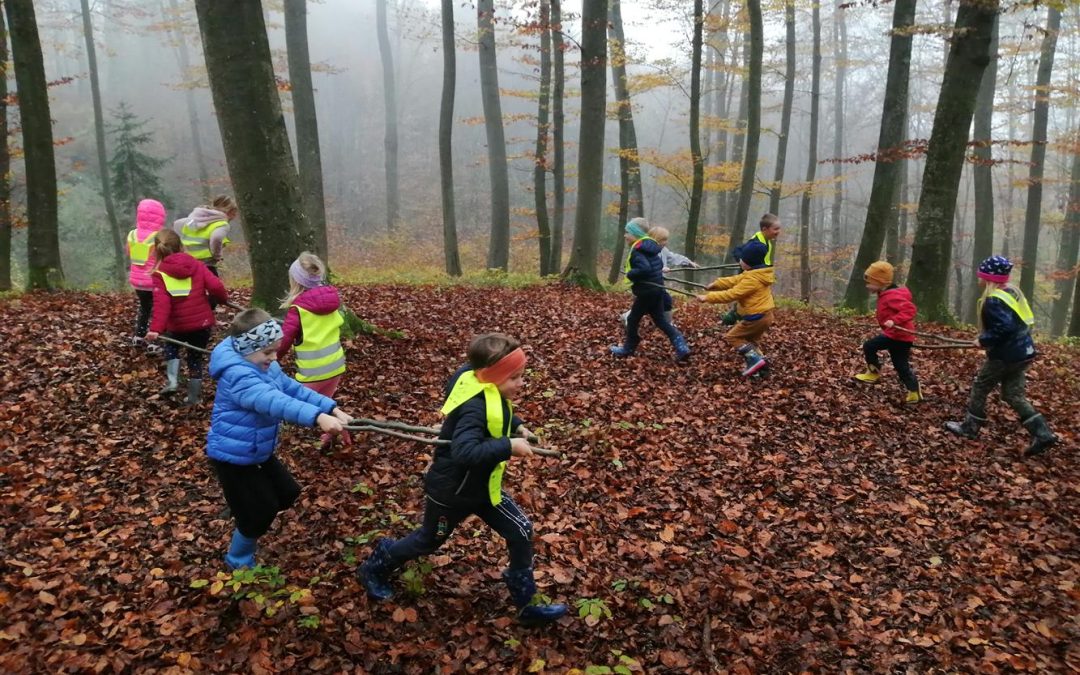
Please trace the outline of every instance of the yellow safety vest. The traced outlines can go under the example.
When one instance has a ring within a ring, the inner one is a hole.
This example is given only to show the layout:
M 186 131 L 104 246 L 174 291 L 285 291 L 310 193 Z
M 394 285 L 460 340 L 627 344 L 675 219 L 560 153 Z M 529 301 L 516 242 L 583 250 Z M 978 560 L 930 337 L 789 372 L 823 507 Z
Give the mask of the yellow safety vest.
M 210 241 L 212 233 L 218 229 L 229 225 L 228 221 L 220 220 L 209 223 L 200 228 L 192 227 L 193 221 L 189 219 L 181 228 L 181 238 L 185 251 L 198 260 L 203 261 L 211 259 Z M 226 237 L 221 244 L 228 244 L 230 240 Z
M 482 391 L 485 398 L 487 424 L 490 435 L 494 438 L 509 436 L 513 410 L 511 402 L 507 401 L 511 416 L 510 420 L 504 420 L 502 405 L 503 399 L 495 383 L 481 383 L 473 370 L 468 370 L 459 377 L 441 409 L 443 416 L 449 414 Z M 488 494 L 492 506 L 499 506 L 502 497 L 501 486 L 507 463 L 503 461 L 495 467 L 488 479 Z
M 131 264 L 136 265 L 145 265 L 149 258 L 150 251 L 156 232 L 152 232 L 146 239 L 140 242 L 138 239 L 136 230 L 130 231 L 127 239 L 129 251 L 129 256 Z
M 328 314 L 316 314 L 297 305 L 291 305 L 298 311 L 303 334 L 303 342 L 295 347 L 297 371 L 296 379 L 301 382 L 307 382 L 327 380 L 345 372 L 346 366 L 345 354 L 341 345 L 339 327 L 343 324 L 344 320 L 340 312 L 335 311 Z
M 631 257 L 634 250 L 637 245 L 641 242 L 647 240 L 652 241 L 656 241 L 652 237 L 646 236 L 637 240 L 631 244 L 626 260 L 624 264 L 624 274 L 630 271 L 631 267 Z
M 760 230 L 753 238 L 766 245 L 767 251 L 764 261 L 765 265 L 769 266 L 773 266 L 773 258 L 774 244 L 773 240 L 767 239 Z
M 182 278 L 176 278 L 159 271 L 159 273 L 163 280 L 167 291 L 170 296 L 177 297 L 185 297 L 190 295 L 192 288 L 192 277 Z
M 1034 324 L 1034 316 L 1027 300 L 1021 292 L 1010 287 L 1016 294 L 1015 296 L 1006 290 L 1002 289 L 996 289 L 989 294 L 989 296 L 1000 300 L 1021 318 L 1030 329 Z M 981 321 L 981 316 L 983 301 L 981 298 L 978 304 L 977 311 Z

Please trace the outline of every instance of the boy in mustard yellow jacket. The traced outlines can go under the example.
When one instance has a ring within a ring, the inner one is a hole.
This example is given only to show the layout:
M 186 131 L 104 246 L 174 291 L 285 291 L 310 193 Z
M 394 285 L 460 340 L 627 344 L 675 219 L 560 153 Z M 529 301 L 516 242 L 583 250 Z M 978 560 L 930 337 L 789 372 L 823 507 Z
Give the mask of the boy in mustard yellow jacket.
M 756 239 L 751 239 L 737 249 L 736 256 L 743 271 L 739 275 L 718 278 L 708 286 L 709 293 L 697 295 L 698 301 L 712 304 L 737 303 L 737 311 L 741 319 L 725 336 L 725 340 L 745 358 L 746 367 L 742 372 L 742 376 L 751 376 L 767 367 L 767 361 L 755 344 L 772 324 L 775 305 L 770 288 L 776 282 L 773 267 L 765 262 L 769 247 Z

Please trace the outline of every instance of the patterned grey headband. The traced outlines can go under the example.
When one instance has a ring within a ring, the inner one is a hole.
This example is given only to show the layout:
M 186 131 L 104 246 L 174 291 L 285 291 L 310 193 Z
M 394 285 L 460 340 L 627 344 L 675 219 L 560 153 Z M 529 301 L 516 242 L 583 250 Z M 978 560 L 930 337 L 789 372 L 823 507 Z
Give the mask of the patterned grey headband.
M 272 318 L 233 338 L 233 348 L 242 355 L 246 356 L 264 349 L 282 337 L 283 333 L 280 325 Z

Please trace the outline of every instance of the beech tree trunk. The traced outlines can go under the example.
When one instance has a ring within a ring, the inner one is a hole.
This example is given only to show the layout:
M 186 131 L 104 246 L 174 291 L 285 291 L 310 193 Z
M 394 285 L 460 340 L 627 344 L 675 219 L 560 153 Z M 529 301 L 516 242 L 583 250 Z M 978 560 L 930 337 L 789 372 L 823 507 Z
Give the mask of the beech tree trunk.
M 260 3 L 195 0 L 206 65 L 231 181 L 235 192 L 248 246 L 253 280 L 252 305 L 274 308 L 288 287 L 288 268 L 300 251 L 298 233 L 308 229 L 297 176 L 277 89 L 266 30 Z
M 784 4 L 785 14 L 785 37 L 786 59 L 785 82 L 781 118 L 781 128 L 779 137 L 774 175 L 774 184 L 770 191 L 770 201 L 769 212 L 775 214 L 779 213 L 786 162 L 787 147 L 790 135 L 790 131 L 796 70 L 796 32 L 794 0 L 785 0 Z
M 742 50 L 744 67 L 748 73 L 741 78 L 740 87 L 740 95 L 736 118 L 736 130 L 732 135 L 732 146 L 729 161 L 734 162 L 745 162 L 745 148 L 748 129 L 747 119 L 748 115 L 750 92 L 750 70 L 752 58 L 752 42 L 750 31 L 746 30 L 743 34 Z M 741 243 L 734 238 L 736 230 L 745 226 L 737 224 L 738 207 L 740 202 L 739 195 L 727 195 L 727 204 L 726 217 L 731 235 L 728 250 Z M 745 163 L 743 167 L 745 174 Z
M 973 135 L 975 162 L 973 169 L 973 178 L 975 218 L 972 248 L 972 275 L 980 262 L 993 254 L 993 246 L 995 218 L 991 144 L 994 103 L 997 75 L 999 19 L 995 19 L 990 42 L 990 60 L 983 74 L 976 100 Z M 968 305 L 962 317 L 966 323 L 975 324 L 977 320 L 976 313 L 977 301 L 981 293 L 980 284 L 972 282 L 968 295 Z
M 916 0 L 895 0 L 889 62 L 876 160 L 870 198 L 860 244 L 844 296 L 843 306 L 858 311 L 865 311 L 868 297 L 863 277 L 866 268 L 880 257 L 885 232 L 883 225 L 887 219 L 889 210 L 895 208 L 897 189 L 903 169 L 898 150 L 906 134 L 906 119 L 912 39 L 910 28 L 914 23 Z
M 21 120 L 26 180 L 28 225 L 27 246 L 28 262 L 27 289 L 54 289 L 64 282 L 59 249 L 56 171 L 48 92 L 33 0 L 5 0 L 4 5 L 7 15 Z
M 551 267 L 551 236 L 547 200 L 546 180 L 547 176 L 547 139 L 549 131 L 550 86 L 551 76 L 551 43 L 550 4 L 549 0 L 540 0 L 540 52 L 541 60 L 540 89 L 538 95 L 537 133 L 533 172 L 534 199 L 539 236 L 538 240 L 541 277 L 555 272 Z
M 328 261 L 328 248 L 323 180 L 318 126 L 308 44 L 306 0 L 284 0 L 285 34 L 292 96 L 299 178 L 303 203 L 308 223 L 308 230 L 300 233 L 301 247 L 313 251 L 324 261 Z
M 456 50 L 454 8 L 455 0 L 442 0 L 441 14 L 443 59 L 443 75 L 439 130 L 439 146 L 444 255 L 446 273 L 451 276 L 461 276 L 462 272 L 457 238 L 453 167 L 452 138 L 456 88 Z
M 11 250 L 12 230 L 10 200 L 10 148 L 8 138 L 8 86 L 7 81 L 9 56 L 7 42 L 8 38 L 6 24 L 3 14 L 0 11 L 0 291 L 12 290 L 11 261 Z
M 741 184 L 736 213 L 732 226 L 731 246 L 737 245 L 743 238 L 753 195 L 761 127 L 761 87 L 764 34 L 760 0 L 747 0 L 746 6 L 750 25 L 750 37 L 746 135 Z
M 477 5 L 481 91 L 485 123 L 491 195 L 491 226 L 487 264 L 487 268 L 507 270 L 509 259 L 509 191 L 507 159 L 501 108 L 496 53 L 493 0 L 478 0 Z
M 553 166 L 552 173 L 553 208 L 551 268 L 556 271 L 562 269 L 562 260 L 565 214 L 565 154 L 564 131 L 565 126 L 564 107 L 565 72 L 564 61 L 564 39 L 561 22 L 561 0 L 550 0 L 553 50 L 552 121 Z
M 982 75 L 989 60 L 989 49 L 993 23 L 998 10 L 998 0 L 960 0 L 949 56 L 942 83 L 927 153 L 923 176 L 909 283 L 917 306 L 922 314 L 931 320 L 951 321 L 947 301 L 948 276 L 952 255 L 952 231 L 959 183 L 963 167 L 976 98 Z
M 386 12 L 386 0 L 376 0 L 377 34 L 382 66 L 384 97 L 385 131 L 384 138 L 385 158 L 384 156 L 387 199 L 387 231 L 392 233 L 396 230 L 400 215 L 400 206 L 398 172 L 398 144 L 396 86 L 394 75 L 393 56 L 388 36 Z M 482 46 L 481 51 L 481 63 L 484 58 Z
M 1048 89 L 1051 79 L 1060 24 L 1061 12 L 1051 3 L 1047 3 L 1047 23 L 1041 48 L 1036 85 L 1032 139 L 1023 245 L 1023 265 L 1021 271 L 1020 288 L 1026 297 L 1034 299 L 1035 282 L 1043 187 L 1042 183 L 1045 169 L 1046 147 L 1050 93 Z
M 816 177 L 818 134 L 820 103 L 821 56 L 820 47 L 820 5 L 814 4 L 812 11 L 812 27 L 813 37 L 810 130 L 809 136 L 808 165 L 806 177 L 807 186 L 802 195 L 800 225 L 800 292 L 803 302 L 809 303 L 811 296 L 810 241 L 810 230 L 811 208 Z
M 600 288 L 596 267 L 603 196 L 604 132 L 606 113 L 607 24 L 607 0 L 591 0 L 584 3 L 582 16 L 581 71 L 581 121 L 580 125 L 577 198 L 575 213 L 575 228 L 573 248 L 565 275 L 574 283 L 591 288 Z
M 1074 284 L 1076 284 L 1078 255 L 1080 257 L 1080 152 L 1080 148 L 1073 147 L 1072 166 L 1070 181 L 1069 199 L 1065 207 L 1065 219 L 1063 224 L 1056 268 L 1058 275 L 1056 286 L 1057 297 L 1053 305 L 1051 320 L 1051 330 L 1054 335 L 1060 335 L 1064 331 Z M 1080 142 L 1080 132 L 1073 137 Z
M 834 29 L 837 39 L 835 47 L 834 120 L 833 153 L 834 158 L 838 159 L 845 156 L 844 147 L 845 90 L 847 51 L 847 32 L 843 5 L 837 5 L 834 11 Z M 834 248 L 844 239 L 847 229 L 843 215 L 844 188 L 841 179 L 841 162 L 832 162 L 832 174 L 834 182 L 834 196 L 831 211 L 830 242 Z
M 692 183 L 686 232 L 685 255 L 691 259 L 697 258 L 697 247 L 698 231 L 701 212 L 704 180 L 704 167 L 700 144 L 701 74 L 701 65 L 704 17 L 703 0 L 694 0 L 693 19 L 694 23 L 692 43 L 691 78 L 689 121 L 690 147 L 692 163 Z

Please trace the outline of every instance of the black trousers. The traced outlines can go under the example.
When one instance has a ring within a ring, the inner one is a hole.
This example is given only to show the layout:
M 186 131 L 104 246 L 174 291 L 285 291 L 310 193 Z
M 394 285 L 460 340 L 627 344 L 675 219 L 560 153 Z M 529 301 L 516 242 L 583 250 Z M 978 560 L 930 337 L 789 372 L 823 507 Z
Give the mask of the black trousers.
M 153 304 L 153 291 L 149 290 L 136 289 L 136 293 L 139 304 L 136 319 L 135 336 L 140 337 L 144 337 L 148 330 L 149 322 L 151 317 Z
M 894 368 L 902 382 L 908 391 L 918 391 L 918 381 L 910 365 L 909 360 L 911 349 L 911 343 L 893 339 L 888 337 L 882 333 L 864 342 L 863 349 L 866 362 L 870 365 L 880 368 L 881 364 L 878 352 L 884 350 L 888 351 Z
M 631 350 L 636 348 L 640 341 L 639 326 L 642 319 L 646 315 L 650 316 L 657 327 L 664 332 L 672 343 L 681 338 L 682 334 L 664 317 L 665 307 L 665 297 L 670 298 L 666 291 L 656 291 L 658 292 L 635 296 L 627 321 L 624 347 Z
M 246 537 L 258 538 L 268 531 L 278 513 L 291 507 L 300 494 L 301 488 L 286 468 L 274 455 L 265 463 L 253 465 L 238 465 L 211 459 L 209 461 L 223 490 L 225 498 L 238 530 Z
M 211 328 L 205 328 L 197 331 L 187 332 L 167 332 L 166 336 L 195 346 L 204 349 L 208 346 L 211 335 Z M 201 379 L 204 356 L 202 352 L 190 349 L 185 349 L 185 355 L 189 379 Z M 164 343 L 164 353 L 167 360 L 179 358 L 179 351 L 182 347 L 169 343 Z
M 433 552 L 443 545 L 456 526 L 471 515 L 476 515 L 506 540 L 510 560 L 509 568 L 514 570 L 532 567 L 533 552 L 532 545 L 532 527 L 528 518 L 506 492 L 502 492 L 502 500 L 498 506 L 492 506 L 488 503 L 471 509 L 452 508 L 435 502 L 429 497 L 425 497 L 425 509 L 421 526 L 406 537 L 396 542 L 389 550 L 389 555 L 395 569 L 410 560 Z

